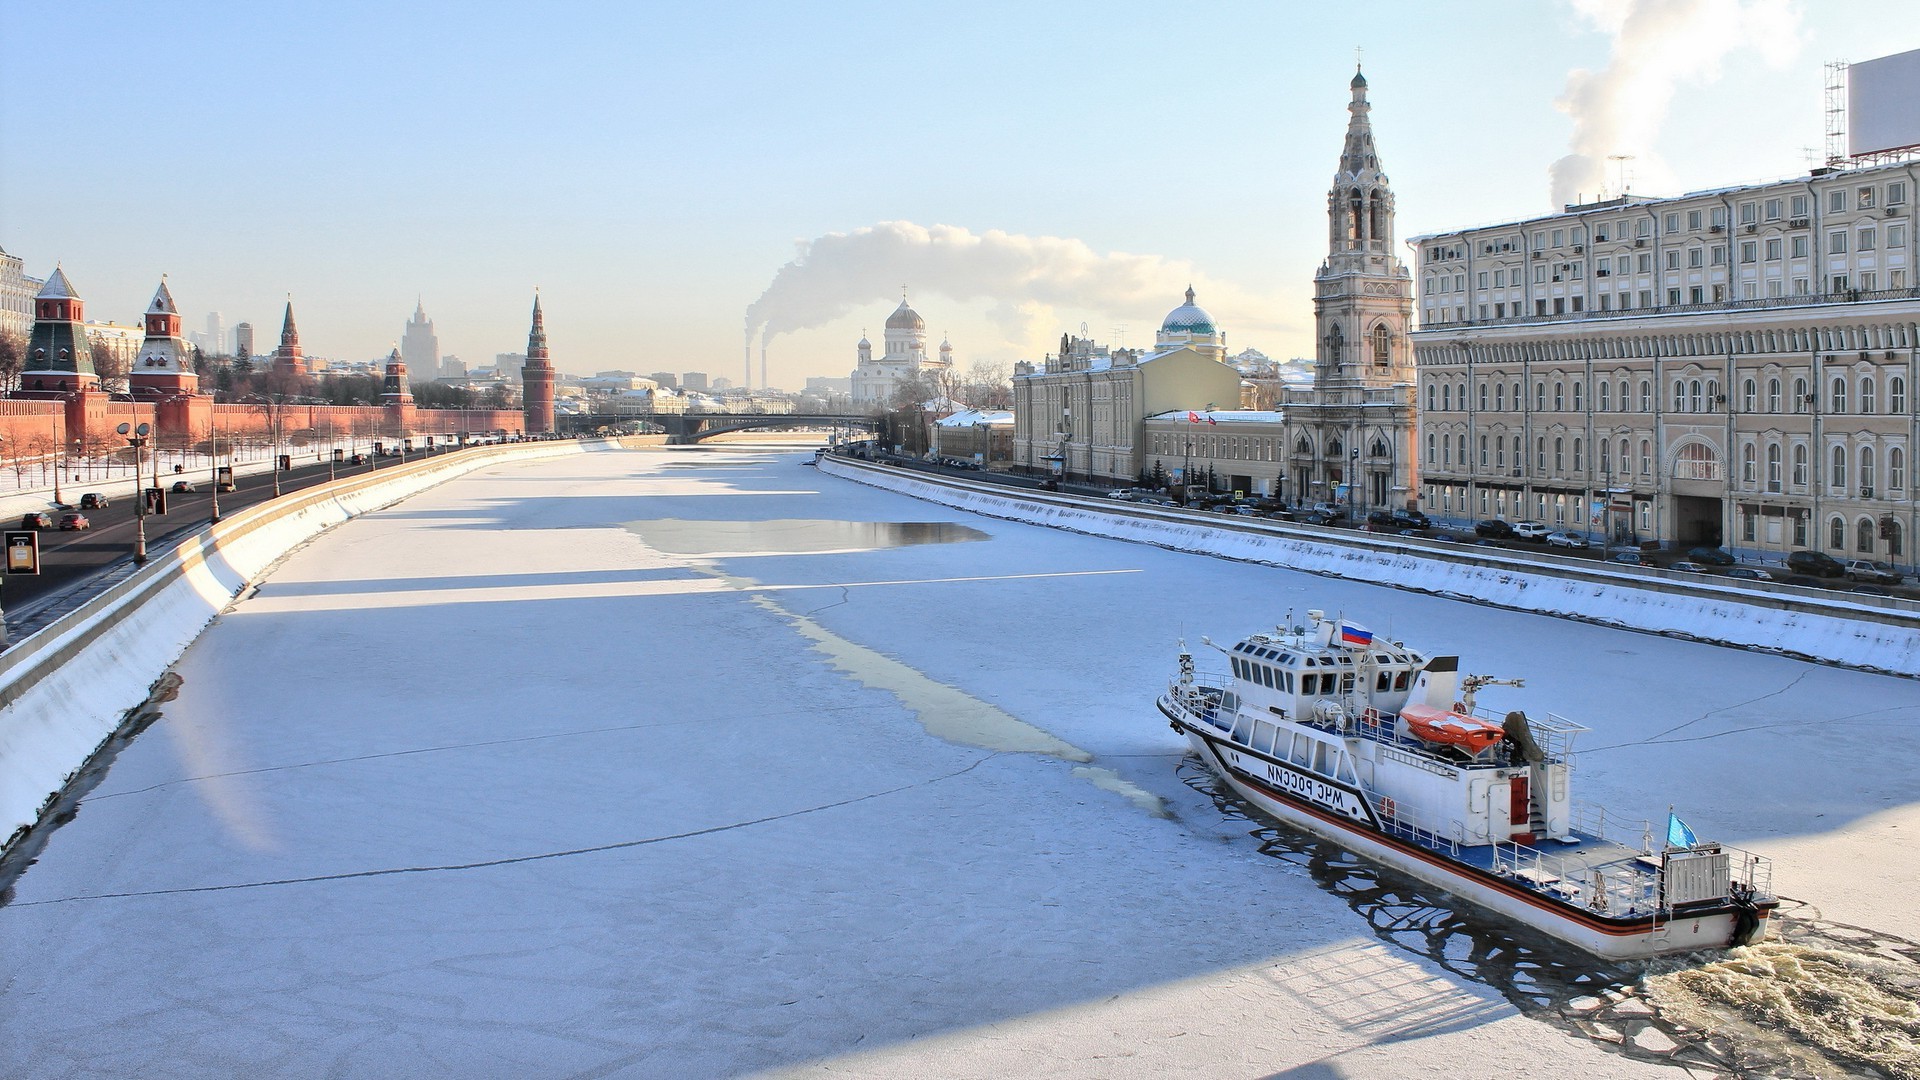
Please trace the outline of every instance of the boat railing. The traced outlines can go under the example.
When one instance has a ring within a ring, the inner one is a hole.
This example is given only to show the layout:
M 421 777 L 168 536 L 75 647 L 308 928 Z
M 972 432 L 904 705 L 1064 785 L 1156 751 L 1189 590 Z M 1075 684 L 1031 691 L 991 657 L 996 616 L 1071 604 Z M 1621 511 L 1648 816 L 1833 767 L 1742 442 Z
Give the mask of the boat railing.
M 1760 896 L 1772 896 L 1773 861 L 1751 851 L 1716 842 L 1697 845 L 1691 849 L 1670 848 L 1664 843 L 1665 831 L 1656 831 L 1654 824 L 1643 819 L 1636 824 L 1610 819 L 1604 806 L 1575 802 L 1570 807 L 1569 821 L 1574 832 L 1599 841 L 1636 851 L 1634 862 L 1649 868 L 1659 866 L 1663 852 L 1709 848 L 1727 855 L 1729 882 Z
M 1459 858 L 1459 849 L 1465 842 L 1465 825 L 1455 819 L 1443 825 L 1425 818 L 1415 810 L 1397 805 L 1395 801 L 1376 792 L 1368 791 L 1383 831 L 1453 858 Z
M 1495 842 L 1492 870 L 1536 890 L 1557 897 L 1567 904 L 1603 914 L 1625 916 L 1657 911 L 1660 901 L 1658 866 L 1633 855 L 1604 863 L 1588 863 L 1572 857 L 1556 855 L 1536 847 L 1510 842 Z

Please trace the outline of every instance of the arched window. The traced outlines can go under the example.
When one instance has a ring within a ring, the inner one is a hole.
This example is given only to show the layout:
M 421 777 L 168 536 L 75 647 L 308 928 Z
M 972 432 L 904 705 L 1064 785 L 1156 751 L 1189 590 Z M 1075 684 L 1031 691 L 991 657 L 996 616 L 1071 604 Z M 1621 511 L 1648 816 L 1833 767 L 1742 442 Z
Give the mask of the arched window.
M 1430 382 L 1427 386 L 1426 401 L 1426 407 L 1429 412 L 1435 411 L 1436 393 L 1436 385 Z
M 1498 469 L 1506 470 L 1506 436 L 1495 436 L 1495 464 Z
M 1374 362 L 1377 367 L 1389 367 L 1391 358 L 1390 352 L 1391 336 L 1385 325 L 1376 325 L 1371 335 L 1371 342 Z
M 1902 528 L 1898 520 L 1894 519 L 1888 522 L 1887 543 L 1886 548 L 1888 556 L 1892 559 L 1897 560 L 1904 555 L 1903 538 Z
M 1505 412 L 1505 388 L 1504 384 L 1496 384 L 1494 396 L 1495 412 Z
M 1644 413 L 1652 411 L 1652 389 L 1650 380 L 1642 380 L 1639 385 L 1639 396 L 1640 400 L 1639 411 Z
M 1442 411 L 1452 411 L 1451 392 L 1451 385 L 1446 385 L 1441 387 L 1441 393 Z
M 1843 518 L 1836 516 L 1830 519 L 1829 528 L 1828 546 L 1834 550 L 1844 550 L 1846 543 L 1846 523 Z
M 1647 439 L 1642 439 L 1640 443 L 1640 474 L 1644 477 L 1651 477 L 1653 472 L 1652 442 Z
M 1706 384 L 1706 409 L 1711 412 L 1721 400 L 1717 379 L 1709 379 Z
M 1573 470 L 1576 474 L 1582 472 L 1584 468 L 1583 451 L 1583 438 L 1575 437 L 1572 441 L 1572 464 Z
M 1583 411 L 1583 396 L 1584 384 L 1581 382 L 1575 382 L 1572 386 L 1572 407 L 1575 412 L 1579 412 Z
M 1872 375 L 1866 375 L 1861 378 L 1859 390 L 1859 411 L 1863 414 L 1872 414 L 1876 412 L 1876 382 Z
M 1675 412 L 1685 411 L 1685 383 L 1681 380 L 1674 380 L 1673 391 L 1670 409 Z
M 1756 482 L 1758 461 L 1756 445 L 1746 442 L 1741 449 L 1741 483 L 1751 486 Z
M 1564 438 L 1556 437 L 1553 442 L 1553 470 L 1556 475 L 1564 473 Z
M 1829 413 L 1843 413 L 1847 411 L 1847 384 L 1845 378 L 1837 377 L 1831 380 L 1830 389 L 1830 397 L 1827 405 Z
M 1837 444 L 1830 448 L 1830 488 L 1834 494 L 1844 494 L 1847 482 L 1847 455 L 1845 446 Z
M 1426 463 L 1430 468 L 1435 464 L 1436 458 L 1436 436 L 1430 433 L 1427 437 L 1426 452 Z
M 1856 544 L 1856 552 L 1863 554 L 1870 554 L 1874 551 L 1875 528 L 1872 518 L 1862 517 L 1855 522 Z
M 1797 444 L 1793 447 L 1792 462 L 1792 484 L 1797 488 L 1804 488 L 1809 482 L 1809 454 L 1807 446 L 1803 444 Z
M 1488 441 L 1488 436 L 1481 435 L 1478 442 L 1479 465 L 1483 469 L 1489 467 L 1490 459 Z
M 1808 384 L 1806 379 L 1802 377 L 1795 377 L 1793 384 L 1793 413 L 1802 413 L 1806 411 L 1809 404 Z
M 1894 376 L 1889 379 L 1889 407 L 1891 412 L 1895 414 L 1904 414 L 1907 408 L 1906 395 L 1906 383 L 1904 377 Z
M 1767 491 L 1773 493 L 1780 493 L 1782 489 L 1782 477 L 1781 473 L 1782 461 L 1781 448 L 1778 443 L 1769 443 L 1766 452 L 1767 469 L 1766 478 Z
M 1780 412 L 1781 402 L 1781 380 L 1775 377 L 1768 380 L 1767 389 L 1767 412 L 1776 414 Z
M 1603 380 L 1598 385 L 1598 399 L 1597 406 L 1599 412 L 1610 412 L 1610 383 Z
M 1611 456 L 1610 452 L 1611 442 L 1602 438 L 1597 444 L 1598 455 L 1597 470 L 1605 475 L 1611 475 Z M 1603 387 L 1607 384 L 1602 383 Z
M 1535 411 L 1546 411 L 1546 386 L 1544 382 L 1536 382 Z
M 1875 456 L 1872 446 L 1862 446 L 1859 452 L 1858 462 L 1859 481 L 1861 485 L 1863 498 L 1873 497 L 1868 493 L 1873 490 L 1875 483 Z
M 1297 440 L 1295 449 L 1297 454 L 1310 456 L 1312 452 L 1311 442 L 1304 433 Z
M 1543 474 L 1547 468 L 1546 441 L 1544 437 L 1538 437 L 1536 444 L 1536 471 Z
M 1757 410 L 1757 385 L 1755 379 L 1749 378 L 1744 380 L 1742 394 L 1742 410 L 1749 413 Z
M 1488 385 L 1483 381 L 1478 388 L 1478 407 L 1480 411 L 1484 412 L 1488 410 Z
M 1899 447 L 1891 447 L 1888 452 L 1888 486 L 1894 491 L 1905 491 L 1905 456 L 1904 449 Z
M 1564 383 L 1558 381 L 1554 382 L 1553 407 L 1555 411 L 1564 411 L 1565 407 L 1565 388 Z
M 1697 413 L 1703 411 L 1702 385 L 1699 379 L 1694 379 L 1689 384 L 1689 403 L 1687 411 Z

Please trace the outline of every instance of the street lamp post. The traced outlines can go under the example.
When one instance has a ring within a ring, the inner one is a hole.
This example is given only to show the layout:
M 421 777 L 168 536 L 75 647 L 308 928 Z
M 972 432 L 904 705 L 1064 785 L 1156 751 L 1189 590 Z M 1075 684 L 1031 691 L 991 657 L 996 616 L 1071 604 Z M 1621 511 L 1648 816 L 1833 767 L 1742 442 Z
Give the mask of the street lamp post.
M 134 451 L 136 474 L 136 537 L 133 558 L 136 565 L 142 565 L 148 560 L 144 522 L 146 511 L 147 492 L 142 488 L 142 467 L 143 449 L 151 430 L 148 424 L 142 423 L 134 427 L 122 422 L 115 430 L 126 439 L 129 445 Z
M 1350 460 L 1351 464 L 1347 481 L 1349 489 L 1349 518 L 1350 524 L 1358 521 L 1357 508 L 1358 464 L 1360 452 L 1356 445 L 1350 452 Z
M 221 519 L 218 495 L 220 486 L 217 433 L 218 403 L 216 398 L 210 405 L 210 448 L 211 498 L 211 523 L 218 523 Z

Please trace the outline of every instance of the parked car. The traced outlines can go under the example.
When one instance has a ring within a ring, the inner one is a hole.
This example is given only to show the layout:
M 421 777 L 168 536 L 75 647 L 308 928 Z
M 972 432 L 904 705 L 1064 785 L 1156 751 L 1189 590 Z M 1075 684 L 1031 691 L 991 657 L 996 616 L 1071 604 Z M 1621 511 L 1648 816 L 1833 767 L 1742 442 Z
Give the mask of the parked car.
M 1769 571 L 1753 567 L 1741 566 L 1736 566 L 1726 570 L 1723 575 L 1729 578 L 1745 580 L 1768 581 L 1774 580 L 1774 575 Z
M 1557 530 L 1549 533 L 1544 540 L 1549 546 L 1573 549 L 1586 549 L 1589 545 L 1588 539 L 1583 533 L 1566 530 Z
M 362 465 L 367 463 L 368 459 L 367 455 L 359 453 L 354 453 L 348 460 L 349 465 Z
M 1519 539 L 1537 543 L 1543 542 L 1552 531 L 1548 526 L 1541 522 L 1535 521 L 1523 521 L 1513 523 L 1512 528 L 1513 535 Z
M 1396 509 L 1391 513 L 1395 520 L 1404 528 L 1414 528 L 1423 529 L 1432 527 L 1432 522 L 1428 515 L 1421 511 L 1413 509 Z
M 20 527 L 24 529 L 49 529 L 54 527 L 54 522 L 52 516 L 43 512 L 29 512 L 24 515 Z
M 1883 561 L 1863 560 L 1854 560 L 1846 564 L 1845 575 L 1851 580 L 1870 584 L 1899 585 L 1904 577 L 1888 563 Z
M 104 494 L 96 492 L 82 494 L 79 504 L 80 509 L 89 509 L 106 508 L 109 504 L 109 500 Z
M 1702 546 L 1689 549 L 1687 555 L 1689 560 L 1711 566 L 1732 566 L 1737 563 L 1737 559 L 1729 553 L 1717 547 L 1710 547 Z
M 1480 537 L 1490 539 L 1513 539 L 1516 535 L 1514 526 L 1504 520 L 1496 519 L 1486 519 L 1477 523 L 1474 527 L 1475 533 Z
M 1685 573 L 1704 574 L 1709 572 L 1708 567 L 1700 563 L 1682 560 L 1672 564 L 1667 568 L 1673 571 Z
M 1789 553 L 1786 560 L 1788 569 L 1801 574 L 1824 578 L 1840 578 L 1845 576 L 1845 567 L 1832 557 L 1823 552 L 1808 550 L 1796 550 Z
M 58 528 L 65 531 L 76 531 L 89 529 L 91 524 L 88 518 L 82 514 L 73 511 L 62 516 L 59 523 Z
M 192 493 L 196 491 L 195 485 L 189 480 L 182 479 L 175 481 L 171 488 L 172 493 Z
M 1639 551 L 1628 550 L 1613 554 L 1609 561 L 1616 563 L 1630 565 L 1643 565 L 1645 561 Z

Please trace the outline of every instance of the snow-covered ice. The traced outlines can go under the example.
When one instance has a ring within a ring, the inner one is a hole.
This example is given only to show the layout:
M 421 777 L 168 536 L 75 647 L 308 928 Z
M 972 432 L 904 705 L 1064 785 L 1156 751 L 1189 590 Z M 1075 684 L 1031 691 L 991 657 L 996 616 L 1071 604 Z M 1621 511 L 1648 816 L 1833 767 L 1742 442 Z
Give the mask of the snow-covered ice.
M 1310 606 L 1343 611 L 1420 648 L 1461 652 L 1469 669 L 1527 678 L 1525 691 L 1488 691 L 1486 705 L 1555 710 L 1587 724 L 1581 796 L 1651 818 L 1674 806 L 1698 832 L 1776 855 L 1778 888 L 1838 921 L 1920 937 L 1920 917 L 1900 901 L 1920 856 L 1875 838 L 1918 830 L 1917 699 L 1908 681 L 968 515 L 819 474 L 788 455 L 687 451 L 589 455 L 476 473 L 337 528 L 300 551 L 213 625 L 177 664 L 183 688 L 56 834 L 0 913 L 0 1071 L 10 1075 L 748 1075 L 1402 1076 L 1421 1069 L 1485 1075 L 1672 1075 L 1521 1015 L 1500 992 L 1390 943 L 1297 865 L 1273 859 L 1175 771 L 1184 747 L 1151 707 L 1181 637 L 1228 639 Z M 728 526 L 725 556 L 649 546 L 649 522 L 962 522 L 986 540 L 836 548 Z

